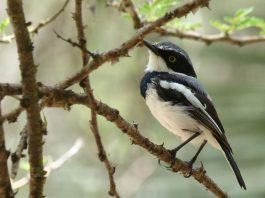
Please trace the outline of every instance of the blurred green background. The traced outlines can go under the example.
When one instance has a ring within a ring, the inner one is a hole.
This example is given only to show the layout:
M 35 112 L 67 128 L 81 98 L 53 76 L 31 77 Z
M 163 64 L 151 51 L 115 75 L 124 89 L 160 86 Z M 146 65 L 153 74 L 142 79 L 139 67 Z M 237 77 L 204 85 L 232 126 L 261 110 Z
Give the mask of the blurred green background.
M 265 156 L 264 152 L 265 126 L 265 64 L 265 43 L 248 45 L 244 47 L 237 47 L 226 44 L 219 43 L 208 46 L 200 42 L 161 37 L 153 34 L 146 36 L 150 41 L 170 40 L 182 47 L 189 53 L 200 80 L 207 88 L 214 101 L 220 117 L 226 129 L 228 138 L 233 148 L 235 156 L 247 185 L 247 191 L 241 190 L 233 174 L 221 153 L 207 145 L 200 156 L 196 166 L 202 161 L 209 176 L 232 197 L 251 197 L 260 198 L 265 197 Z M 43 111 L 48 122 L 48 134 L 45 138 L 44 152 L 46 157 L 54 160 L 58 158 L 72 146 L 77 138 L 81 137 L 85 143 L 80 152 L 58 169 L 51 173 L 46 182 L 45 193 L 49 198 L 96 197 L 108 197 L 109 180 L 104 165 L 98 161 L 95 141 L 89 128 L 90 110 L 81 106 L 73 106 L 70 112 L 60 109 L 51 108 Z M 118 190 L 122 197 L 139 198 L 147 197 L 158 198 L 163 197 L 167 198 L 176 197 L 188 198 L 195 197 L 201 198 L 214 197 L 192 178 L 186 179 L 169 171 L 163 166 L 158 165 L 157 159 L 138 146 L 131 144 L 131 140 L 103 118 L 99 116 L 99 129 L 106 149 L 112 164 L 116 166 L 115 178 Z M 147 62 L 148 54 L 145 48 L 136 47 L 130 52 L 131 58 L 122 58 L 114 65 L 106 64 L 91 74 L 91 81 L 96 98 L 119 110 L 122 116 L 128 121 L 138 123 L 141 133 L 157 144 L 165 143 L 166 148 L 173 148 L 181 142 L 176 137 L 166 131 L 151 115 L 139 93 L 139 82 L 144 73 L 144 68 Z M 81 68 L 81 58 L 79 50 L 58 39 L 52 31 L 55 30 L 66 38 L 76 39 L 75 24 L 71 17 L 74 10 L 74 1 L 71 1 L 63 14 L 50 25 L 40 30 L 38 34 L 33 37 L 35 61 L 38 65 L 38 80 L 47 85 L 53 85 L 59 81 L 76 72 Z M 123 16 L 116 10 L 105 5 L 105 1 L 90 0 L 84 3 L 87 45 L 90 50 L 97 52 L 103 52 L 118 46 L 124 41 L 130 38 L 135 32 L 129 19 Z M 237 0 L 227 1 L 211 1 L 211 10 L 203 9 L 194 15 L 189 15 L 188 20 L 204 23 L 201 32 L 216 33 L 216 30 L 209 26 L 209 20 L 220 19 L 227 15 L 232 15 L 239 8 L 254 7 L 253 15 L 265 18 L 264 10 L 265 2 L 256 0 L 251 1 Z M 15 41 L 10 44 L 0 46 L 0 82 L 19 83 L 20 79 Z M 35 24 L 55 13 L 65 1 L 53 1 L 25 0 L 24 4 L 27 20 Z M 7 148 L 14 152 L 19 139 L 19 134 L 25 123 L 25 114 L 21 114 L 17 123 L 11 124 L 5 124 L 7 143 Z M 177 154 L 180 159 L 189 160 L 196 150 L 193 146 L 188 146 Z M 4 112 L 8 112 L 17 106 L 18 102 L 13 98 L 6 98 L 4 102 Z M 0 1 L 0 21 L 7 18 L 5 1 Z M 29 187 L 25 186 L 18 191 L 17 197 L 27 197 Z M 255 29 L 238 33 L 241 35 L 247 35 L 255 33 Z M 26 170 L 21 169 L 18 178 L 22 177 L 26 174 Z M 83 91 L 76 85 L 74 90 L 79 92 Z M 6 33 L 12 33 L 12 29 L 8 27 Z

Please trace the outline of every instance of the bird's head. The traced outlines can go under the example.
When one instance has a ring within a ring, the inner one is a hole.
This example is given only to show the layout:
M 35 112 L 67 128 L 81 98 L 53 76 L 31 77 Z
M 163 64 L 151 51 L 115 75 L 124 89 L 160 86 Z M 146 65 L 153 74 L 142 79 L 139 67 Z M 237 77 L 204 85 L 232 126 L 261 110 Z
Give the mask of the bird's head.
M 196 78 L 196 74 L 193 67 L 190 59 L 187 53 L 182 49 L 176 45 L 170 42 L 163 42 L 153 43 L 153 44 L 145 40 L 143 40 L 144 45 L 148 48 L 150 53 L 149 56 L 149 61 L 146 70 L 148 72 L 154 71 L 165 72 L 176 72 L 191 76 Z

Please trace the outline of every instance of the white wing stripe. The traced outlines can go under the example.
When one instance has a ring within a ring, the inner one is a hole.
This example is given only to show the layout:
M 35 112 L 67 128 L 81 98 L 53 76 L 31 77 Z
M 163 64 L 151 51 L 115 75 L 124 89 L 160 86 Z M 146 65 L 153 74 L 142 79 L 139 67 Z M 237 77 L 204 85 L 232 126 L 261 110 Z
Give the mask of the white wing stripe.
M 203 105 L 198 99 L 191 91 L 191 90 L 186 87 L 183 85 L 178 83 L 172 82 L 168 82 L 164 80 L 161 80 L 159 85 L 165 89 L 172 89 L 177 91 L 183 94 L 187 99 L 193 106 L 202 110 L 205 115 L 207 115 L 207 116 L 216 127 L 217 128 L 219 133 L 222 134 L 221 130 L 220 129 L 216 123 L 212 118 L 205 110 L 207 108 L 206 104 Z

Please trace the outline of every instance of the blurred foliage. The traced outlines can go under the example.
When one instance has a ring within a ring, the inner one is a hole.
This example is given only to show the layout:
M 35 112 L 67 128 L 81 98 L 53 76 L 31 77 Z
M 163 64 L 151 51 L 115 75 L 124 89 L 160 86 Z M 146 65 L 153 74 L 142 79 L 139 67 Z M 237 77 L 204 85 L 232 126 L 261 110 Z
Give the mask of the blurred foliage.
M 155 20 L 163 15 L 170 10 L 171 10 L 178 6 L 180 2 L 180 0 L 155 0 L 151 1 L 141 1 L 142 2 L 140 3 L 145 2 L 139 7 L 139 1 L 137 2 L 136 2 L 139 8 L 140 14 L 141 14 L 142 18 L 147 21 L 151 21 Z
M 175 8 L 180 5 L 181 1 L 182 0 L 145 0 L 147 1 L 134 0 L 134 4 L 135 2 L 138 9 L 139 13 L 142 20 L 149 22 L 153 21 L 161 17 L 167 12 L 174 9 Z M 175 19 L 166 24 L 167 27 L 174 28 L 179 29 L 177 30 L 184 31 L 195 30 L 201 27 L 201 23 L 193 23 L 187 22 L 182 19 Z
M 223 23 L 217 20 L 216 21 L 212 21 L 211 24 L 216 28 L 222 32 L 223 32 L 226 34 L 231 34 L 237 31 L 253 27 L 257 28 L 261 31 L 259 32 L 261 35 L 265 35 L 265 20 L 261 18 L 248 16 L 250 15 L 249 14 L 253 12 L 253 7 L 249 8 L 243 9 L 240 9 L 238 10 L 232 18 L 232 16 L 228 17 L 225 17 L 224 20 L 227 23 Z
M 218 30 L 227 34 L 231 34 L 237 31 L 253 27 L 259 29 L 259 35 L 265 35 L 265 23 L 264 19 L 257 17 L 249 16 L 249 14 L 253 12 L 254 7 L 244 8 L 246 9 L 241 8 L 237 10 L 234 16 L 228 16 L 224 17 L 225 23 L 215 20 L 210 23 L 213 27 L 217 28 Z M 153 21 L 164 15 L 168 11 L 173 9 L 180 5 L 181 0 L 146 0 L 144 1 L 134 0 L 137 6 L 140 15 L 143 20 L 149 22 Z M 188 23 L 182 19 L 175 19 L 165 25 L 171 28 L 175 28 L 180 31 L 193 31 L 201 27 L 203 25 L 200 23 Z
M 4 31 L 9 24 L 10 22 L 8 17 L 7 19 L 6 19 L 1 22 L 0 23 L 0 35 L 4 35 Z

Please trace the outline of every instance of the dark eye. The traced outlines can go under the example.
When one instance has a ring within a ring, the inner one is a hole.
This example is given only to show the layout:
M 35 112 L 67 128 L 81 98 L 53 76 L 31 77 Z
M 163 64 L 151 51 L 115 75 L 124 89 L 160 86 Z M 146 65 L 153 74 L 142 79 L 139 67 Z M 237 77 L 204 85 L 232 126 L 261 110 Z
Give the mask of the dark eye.
M 172 63 L 175 62 L 176 62 L 176 57 L 174 56 L 170 56 L 168 60 Z

